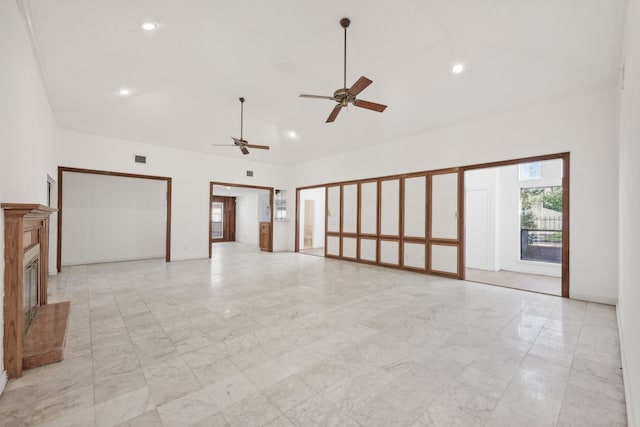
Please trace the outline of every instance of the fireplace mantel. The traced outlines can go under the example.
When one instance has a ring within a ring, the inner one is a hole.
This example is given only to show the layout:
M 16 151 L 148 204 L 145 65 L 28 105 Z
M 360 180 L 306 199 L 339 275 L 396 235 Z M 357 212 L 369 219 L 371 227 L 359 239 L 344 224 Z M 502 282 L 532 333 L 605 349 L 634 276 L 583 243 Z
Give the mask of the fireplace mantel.
M 48 254 L 49 216 L 57 210 L 38 204 L 4 203 L 1 206 L 4 211 L 5 231 L 5 244 L 4 255 L 5 259 L 4 288 L 4 366 L 10 379 L 22 376 L 23 360 L 24 332 L 23 299 L 23 258 L 25 249 L 39 243 L 40 247 L 39 294 L 39 302 L 41 306 L 47 304 Z

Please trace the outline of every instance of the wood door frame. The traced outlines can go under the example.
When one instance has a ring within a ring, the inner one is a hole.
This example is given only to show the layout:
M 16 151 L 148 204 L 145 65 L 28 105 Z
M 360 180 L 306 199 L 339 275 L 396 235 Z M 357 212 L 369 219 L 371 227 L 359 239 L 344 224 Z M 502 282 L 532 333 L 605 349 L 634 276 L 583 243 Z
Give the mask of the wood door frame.
M 561 279 L 561 297 L 570 298 L 570 209 L 570 152 L 563 152 L 561 153 L 528 157 L 510 160 L 484 163 L 461 167 L 462 174 L 462 188 L 464 188 L 464 172 L 471 170 L 484 169 L 550 160 L 562 159 L 562 180 L 563 198 L 562 205 L 563 209 L 562 216 L 563 225 L 562 236 L 562 256 Z M 464 279 L 465 265 L 465 261 L 464 256 L 461 256 L 461 269 Z M 463 196 L 461 205 L 463 208 L 461 212 L 463 227 L 464 225 L 464 198 Z
M 273 242 L 274 202 L 275 187 L 257 186 L 244 184 L 230 183 L 215 181 L 210 181 L 209 190 L 209 213 L 208 218 L 209 228 L 208 236 L 209 258 L 212 258 L 212 246 L 211 239 L 212 229 L 211 220 L 212 206 L 211 206 L 214 194 L 213 191 L 215 185 L 221 186 L 245 188 L 259 190 L 265 190 L 269 191 L 270 221 L 269 221 L 271 229 L 269 247 L 269 252 L 273 252 Z
M 161 180 L 166 182 L 167 187 L 166 200 L 167 198 L 166 213 L 166 227 L 165 250 L 165 262 L 171 262 L 171 210 L 172 188 L 172 178 L 159 176 L 146 175 L 109 171 L 58 166 L 58 206 L 57 229 L 57 263 L 57 271 L 61 273 L 62 253 L 62 221 L 63 211 L 62 207 L 63 201 L 63 178 L 64 172 L 111 176 L 139 179 Z

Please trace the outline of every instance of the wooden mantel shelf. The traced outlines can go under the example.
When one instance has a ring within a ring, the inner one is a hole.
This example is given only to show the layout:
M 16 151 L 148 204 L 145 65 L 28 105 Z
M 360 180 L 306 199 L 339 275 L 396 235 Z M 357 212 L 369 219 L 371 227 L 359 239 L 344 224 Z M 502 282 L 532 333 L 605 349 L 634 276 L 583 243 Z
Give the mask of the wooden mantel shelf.
M 5 216 L 22 216 L 20 217 L 29 216 L 48 216 L 52 213 L 56 212 L 57 209 L 38 204 L 12 203 L 2 203 L 1 206 L 5 212 Z
M 58 210 L 39 204 L 13 203 L 2 203 L 0 207 L 4 210 L 5 236 L 4 261 L 5 265 L 4 276 L 4 366 L 10 378 L 21 377 L 23 367 L 24 327 L 23 298 L 24 288 L 23 265 L 24 250 L 39 243 L 39 275 L 38 304 L 42 306 L 47 304 L 48 254 L 49 216 Z

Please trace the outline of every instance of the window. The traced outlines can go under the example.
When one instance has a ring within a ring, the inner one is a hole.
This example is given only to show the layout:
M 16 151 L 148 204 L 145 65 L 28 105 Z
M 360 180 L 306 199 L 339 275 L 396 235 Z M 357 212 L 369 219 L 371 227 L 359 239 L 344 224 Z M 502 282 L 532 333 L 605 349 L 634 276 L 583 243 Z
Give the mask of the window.
M 519 165 L 519 181 L 537 180 L 542 178 L 542 162 L 534 162 L 530 163 L 524 163 Z
M 284 220 L 287 218 L 286 199 L 286 191 L 277 189 L 275 191 L 275 220 Z
M 548 187 L 521 188 L 520 193 L 520 236 L 521 260 L 557 263 L 562 263 L 562 209 L 563 195 L 561 186 L 552 186 Z

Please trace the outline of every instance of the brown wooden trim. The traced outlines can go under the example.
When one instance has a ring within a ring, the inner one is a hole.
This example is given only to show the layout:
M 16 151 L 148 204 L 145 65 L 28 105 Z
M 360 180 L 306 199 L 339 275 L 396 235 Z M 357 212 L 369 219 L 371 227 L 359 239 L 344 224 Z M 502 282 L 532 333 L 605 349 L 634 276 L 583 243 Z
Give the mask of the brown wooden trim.
M 90 174 L 123 177 L 135 178 L 157 180 L 166 180 L 171 179 L 168 177 L 157 176 L 149 175 L 137 174 L 112 171 L 97 170 L 80 168 L 67 167 L 63 166 L 59 166 L 58 170 L 62 170 L 62 172 L 68 172 Z
M 377 265 L 381 263 L 381 250 L 380 245 L 381 237 L 381 215 L 382 203 L 381 198 L 382 182 L 379 178 L 377 181 L 377 198 L 376 202 L 377 210 L 377 235 L 378 241 L 376 247 L 377 254 L 376 261 Z
M 57 241 L 57 271 L 61 273 L 62 253 L 62 219 L 63 211 L 62 207 L 63 201 L 63 173 L 65 172 L 100 175 L 140 179 L 160 180 L 165 181 L 167 185 L 166 198 L 166 225 L 165 248 L 165 258 L 166 262 L 171 262 L 171 221 L 172 177 L 167 177 L 108 171 L 89 169 L 58 166 L 58 228 L 57 232 L 58 236 Z
M 479 169 L 483 169 L 496 167 L 507 166 L 524 163 L 528 163 L 540 161 L 560 159 L 568 158 L 570 152 L 563 152 L 559 153 L 534 156 L 522 158 L 501 161 L 489 162 L 485 163 L 462 166 L 461 169 L 463 172 L 468 170 Z
M 563 219 L 562 252 L 562 269 L 561 288 L 562 296 L 566 298 L 570 298 L 570 211 L 570 153 L 564 153 L 562 157 L 563 163 L 563 176 L 562 180 L 563 190 Z
M 458 279 L 464 280 L 466 275 L 465 268 L 465 253 L 463 249 L 465 246 L 465 205 L 464 201 L 465 197 L 465 188 L 464 171 L 460 170 L 458 173 L 458 230 L 457 234 L 458 234 L 459 247 L 458 254 Z
M 425 244 L 429 242 L 427 238 L 421 237 L 406 236 L 402 238 L 403 241 L 409 243 L 425 243 Z
M 61 273 L 61 262 L 62 256 L 61 252 L 62 242 L 62 203 L 63 197 L 62 174 L 63 170 L 59 167 L 57 172 L 58 184 L 58 195 L 57 206 L 58 210 L 57 221 L 57 229 L 56 252 L 56 271 Z
M 298 253 L 300 249 L 299 246 L 299 228 L 300 220 L 299 215 L 300 193 L 300 189 L 296 189 L 295 200 L 295 233 L 294 252 Z
M 208 235 L 208 256 L 211 260 L 212 256 L 212 246 L 213 242 L 212 235 L 212 220 L 211 222 L 212 214 L 213 192 L 213 182 L 209 182 L 209 212 L 208 221 L 209 225 L 208 230 L 209 228 Z
M 168 177 L 166 181 L 167 185 L 167 195 L 166 193 L 167 200 L 166 223 L 165 256 L 165 261 L 170 263 L 171 259 L 171 237 L 172 215 L 172 178 Z
M 325 213 L 324 217 L 325 221 L 325 232 L 324 241 L 325 239 L 324 246 L 324 256 L 327 257 L 328 255 L 328 248 L 327 250 L 328 244 L 328 214 L 329 190 L 329 186 L 325 186 Z
M 400 266 L 404 268 L 404 231 L 405 195 L 405 181 L 406 177 L 402 177 L 399 181 L 399 224 L 398 226 L 400 238 L 399 258 Z

